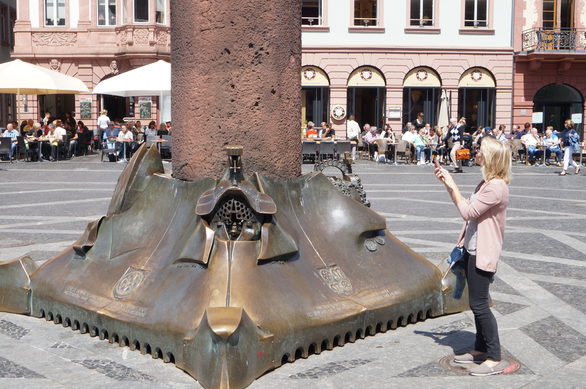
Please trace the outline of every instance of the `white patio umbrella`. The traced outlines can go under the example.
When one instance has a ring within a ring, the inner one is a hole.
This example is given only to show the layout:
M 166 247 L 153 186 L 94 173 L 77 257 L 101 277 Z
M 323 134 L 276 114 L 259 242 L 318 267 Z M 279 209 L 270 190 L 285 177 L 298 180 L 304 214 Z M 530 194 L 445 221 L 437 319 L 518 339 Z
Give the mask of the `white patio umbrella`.
M 106 94 L 124 97 L 145 96 L 159 96 L 163 121 L 168 120 L 168 102 L 171 90 L 171 63 L 162 60 L 128 71 L 102 81 L 93 90 L 93 94 Z
M 31 64 L 17 59 L 12 61 L 0 64 L 0 93 L 32 95 L 55 94 L 68 94 L 89 93 L 88 89 L 82 81 L 76 78 L 36 65 Z
M 441 94 L 437 125 L 441 128 L 446 128 L 449 124 L 449 117 L 448 113 L 449 99 L 447 95 L 446 90 L 444 89 Z

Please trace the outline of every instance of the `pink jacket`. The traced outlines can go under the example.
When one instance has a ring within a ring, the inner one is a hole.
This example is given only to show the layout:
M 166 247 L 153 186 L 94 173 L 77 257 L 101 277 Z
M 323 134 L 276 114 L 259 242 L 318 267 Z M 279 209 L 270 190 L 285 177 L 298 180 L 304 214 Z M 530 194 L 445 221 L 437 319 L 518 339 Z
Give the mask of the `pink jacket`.
M 477 219 L 476 267 L 482 270 L 490 272 L 496 272 L 497 267 L 502 249 L 506 220 L 506 208 L 508 204 L 509 196 L 509 188 L 507 183 L 500 179 L 494 179 L 487 182 L 482 183 L 480 188 L 476 194 L 474 201 L 466 200 L 460 202 L 457 207 L 463 219 L 466 221 L 473 219 Z M 464 225 L 458 241 L 458 246 L 463 246 L 465 230 L 466 225 Z

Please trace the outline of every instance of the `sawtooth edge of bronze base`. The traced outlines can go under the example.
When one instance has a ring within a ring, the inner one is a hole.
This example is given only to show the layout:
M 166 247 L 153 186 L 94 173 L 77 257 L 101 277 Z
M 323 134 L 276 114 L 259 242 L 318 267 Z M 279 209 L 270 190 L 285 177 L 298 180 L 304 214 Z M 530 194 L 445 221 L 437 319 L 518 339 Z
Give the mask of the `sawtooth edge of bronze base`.
M 357 201 L 338 192 L 322 173 L 313 173 L 291 180 L 277 180 L 255 174 L 248 177 L 242 170 L 238 153 L 230 155 L 230 167 L 222 180 L 179 181 L 165 174 L 157 149 L 142 147 L 121 174 L 106 216 L 90 224 L 77 242 L 36 269 L 31 260 L 23 258 L 0 265 L 1 292 L 6 296 L 0 310 L 28 314 L 113 342 L 173 363 L 199 381 L 206 388 L 244 388 L 267 371 L 286 363 L 374 334 L 431 317 L 467 309 L 467 289 L 458 301 L 451 297 L 456 280 L 445 263 L 439 269 L 395 238 L 386 228 L 386 220 Z

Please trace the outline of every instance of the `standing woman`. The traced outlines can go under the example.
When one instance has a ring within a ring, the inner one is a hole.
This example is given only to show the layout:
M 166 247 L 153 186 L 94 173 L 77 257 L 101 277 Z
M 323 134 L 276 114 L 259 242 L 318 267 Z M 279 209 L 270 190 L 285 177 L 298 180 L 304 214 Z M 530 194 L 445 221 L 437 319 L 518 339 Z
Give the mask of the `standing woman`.
M 435 168 L 435 175 L 445 186 L 465 223 L 457 245 L 464 248 L 463 258 L 469 295 L 469 304 L 474 315 L 476 330 L 476 338 L 474 346 L 469 352 L 455 356 L 454 362 L 465 364 L 482 363 L 469 369 L 470 375 L 483 376 L 502 373 L 508 364 L 502 361 L 497 322 L 489 307 L 489 287 L 496 271 L 502 248 L 505 228 L 506 212 L 509 196 L 509 185 L 511 178 L 511 155 L 509 147 L 493 138 L 487 136 L 483 141 L 476 157 L 477 163 L 481 165 L 483 179 L 469 199 L 463 198 L 451 175 L 444 168 Z
M 563 176 L 567 174 L 567 170 L 570 164 L 575 168 L 575 174 L 578 174 L 580 171 L 580 166 L 575 163 L 573 159 L 573 152 L 579 152 L 580 143 L 578 135 L 574 127 L 574 122 L 571 120 L 566 120 L 564 124 L 565 129 L 560 135 L 564 147 L 563 170 L 559 174 Z

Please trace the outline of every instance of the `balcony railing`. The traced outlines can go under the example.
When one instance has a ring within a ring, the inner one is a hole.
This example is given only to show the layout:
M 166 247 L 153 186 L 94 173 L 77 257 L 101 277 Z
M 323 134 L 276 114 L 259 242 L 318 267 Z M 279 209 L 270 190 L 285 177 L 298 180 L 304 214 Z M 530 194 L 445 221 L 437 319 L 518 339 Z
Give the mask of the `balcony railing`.
M 556 52 L 579 51 L 586 51 L 586 29 L 552 29 L 535 28 L 522 32 L 522 50 L 529 52 Z

